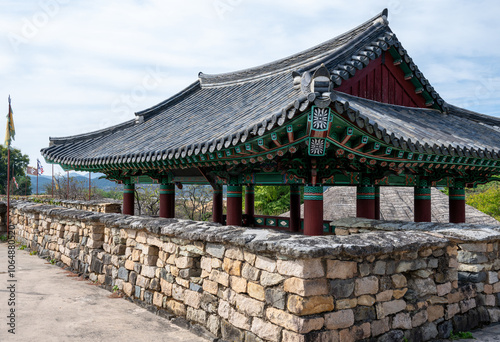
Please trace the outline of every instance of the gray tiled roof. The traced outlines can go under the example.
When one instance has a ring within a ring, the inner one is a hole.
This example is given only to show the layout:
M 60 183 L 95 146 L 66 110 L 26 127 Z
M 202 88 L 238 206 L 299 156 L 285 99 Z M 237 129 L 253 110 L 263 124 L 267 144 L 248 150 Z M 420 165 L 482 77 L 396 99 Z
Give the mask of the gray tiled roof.
M 406 53 L 390 29 L 384 12 L 345 34 L 305 51 L 281 60 L 258 67 L 227 74 L 207 75 L 200 73 L 198 81 L 171 98 L 149 109 L 136 113 L 136 119 L 103 130 L 75 136 L 59 138 L 50 138 L 50 147 L 42 149 L 42 155 L 52 162 L 73 165 L 103 165 L 108 163 L 145 161 L 171 158 L 211 151 L 246 141 L 292 119 L 287 110 L 307 100 L 299 88 L 295 86 L 292 72 L 301 72 L 313 70 L 323 63 L 331 72 L 333 82 L 337 85 L 368 64 L 369 60 L 377 58 L 388 45 L 396 47 L 409 66 L 439 105 L 445 104 Z M 398 137 L 429 144 L 461 146 L 471 148 L 500 149 L 500 140 L 496 126 L 500 126 L 500 120 L 451 106 L 447 115 L 435 110 L 403 107 L 385 104 L 337 93 L 339 102 L 349 101 L 350 107 L 356 110 L 371 123 Z

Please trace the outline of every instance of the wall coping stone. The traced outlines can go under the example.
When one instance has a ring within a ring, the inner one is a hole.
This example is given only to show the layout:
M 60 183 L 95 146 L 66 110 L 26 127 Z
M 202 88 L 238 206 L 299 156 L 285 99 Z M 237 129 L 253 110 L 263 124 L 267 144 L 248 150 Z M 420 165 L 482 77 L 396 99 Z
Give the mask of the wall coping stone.
M 144 229 L 155 234 L 190 240 L 200 240 L 244 247 L 253 251 L 272 254 L 278 254 L 286 257 L 299 258 L 334 257 L 343 255 L 360 257 L 370 255 L 386 254 L 401 251 L 406 251 L 410 248 L 414 250 L 431 247 L 442 247 L 450 242 L 447 238 L 424 232 L 414 231 L 395 232 L 384 231 L 346 236 L 327 235 L 323 236 L 307 236 L 285 232 L 281 232 L 268 229 L 223 226 L 217 223 L 186 220 L 99 213 L 85 211 L 23 201 L 13 201 L 12 208 L 28 213 L 39 213 L 49 216 L 57 216 L 62 219 L 79 220 L 102 223 L 109 227 L 140 230 Z

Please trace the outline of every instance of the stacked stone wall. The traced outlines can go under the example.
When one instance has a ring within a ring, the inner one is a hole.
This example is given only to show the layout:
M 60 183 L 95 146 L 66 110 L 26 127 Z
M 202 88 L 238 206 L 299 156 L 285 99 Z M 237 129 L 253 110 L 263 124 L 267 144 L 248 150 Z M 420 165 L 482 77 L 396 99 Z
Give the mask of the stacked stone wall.
M 44 257 L 56 260 L 110 289 L 116 286 L 128 297 L 165 316 L 173 315 L 186 319 L 191 325 L 204 327 L 208 336 L 229 341 L 271 341 L 275 342 L 338 341 L 400 341 L 406 338 L 411 341 L 424 341 L 449 337 L 451 331 L 466 331 L 487 323 L 498 321 L 500 317 L 499 300 L 500 295 L 498 243 L 500 239 L 499 230 L 467 226 L 467 231 L 456 225 L 430 231 L 381 231 L 342 236 L 310 237 L 273 231 L 223 226 L 216 224 L 183 220 L 136 217 L 117 214 L 102 214 L 17 202 L 11 212 L 17 239 Z
M 86 201 L 72 200 L 56 199 L 41 197 L 37 197 L 34 201 L 38 203 L 47 204 L 73 209 L 95 212 L 104 213 L 121 213 L 121 207 L 122 205 L 121 201 L 111 200 L 96 200 Z

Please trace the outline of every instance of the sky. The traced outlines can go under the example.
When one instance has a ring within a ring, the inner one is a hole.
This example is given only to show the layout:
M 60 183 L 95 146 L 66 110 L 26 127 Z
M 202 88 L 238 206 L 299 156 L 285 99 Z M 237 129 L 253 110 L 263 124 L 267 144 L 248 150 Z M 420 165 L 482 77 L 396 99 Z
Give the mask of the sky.
M 420 69 L 446 102 L 485 114 L 500 117 L 500 1 L 428 0 L 415 1 L 393 0 L 272 0 L 191 0 L 187 1 L 145 0 L 72 1 L 68 0 L 0 0 L 0 115 L 3 105 L 5 116 L 8 111 L 8 95 L 12 97 L 16 134 L 13 146 L 29 156 L 33 166 L 39 157 L 47 173 L 51 167 L 41 158 L 40 149 L 49 146 L 49 137 L 61 137 L 84 133 L 108 127 L 134 118 L 136 113 L 163 101 L 196 81 L 200 71 L 210 74 L 229 72 L 256 66 L 291 55 L 330 39 L 357 26 L 381 12 L 386 7 L 389 11 L 389 25 Z M 6 122 L 4 118 L 0 123 L 1 133 Z

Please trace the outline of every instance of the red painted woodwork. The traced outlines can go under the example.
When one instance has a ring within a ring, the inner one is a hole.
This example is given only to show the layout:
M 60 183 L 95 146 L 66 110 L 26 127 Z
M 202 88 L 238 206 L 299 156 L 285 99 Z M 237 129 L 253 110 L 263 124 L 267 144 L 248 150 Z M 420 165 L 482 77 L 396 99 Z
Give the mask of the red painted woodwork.
M 248 186 L 246 187 L 245 196 L 245 204 L 246 224 L 248 226 L 253 226 L 254 222 L 254 188 L 253 186 Z
M 395 66 L 391 54 L 387 52 L 383 52 L 381 56 L 376 59 L 371 61 L 366 67 L 361 70 L 357 70 L 356 74 L 351 78 L 342 82 L 341 86 L 335 89 L 335 90 L 363 98 L 385 103 L 410 107 L 414 107 L 427 108 L 424 97 L 415 93 L 415 87 L 410 80 L 405 80 L 405 76 L 403 71 L 399 66 Z
M 307 198 L 304 202 L 304 235 L 310 236 L 314 236 L 323 235 L 323 200 L 307 200 Z
M 229 225 L 242 226 L 242 198 L 240 197 L 227 197 L 227 212 L 226 225 Z
M 431 200 L 429 199 L 414 199 L 414 222 L 431 222 Z
M 290 231 L 295 232 L 299 232 L 301 227 L 301 223 L 300 210 L 301 209 L 300 194 L 298 187 L 294 186 L 290 186 L 290 218 L 289 227 Z
M 374 217 L 376 220 L 380 220 L 380 187 L 376 186 L 375 189 L 375 194 L 374 211 L 375 209 Z
M 160 193 L 160 207 L 159 216 L 163 218 L 175 218 L 175 193 L 171 194 L 171 193 L 168 194 Z
M 376 219 L 375 212 L 375 199 L 357 199 L 356 212 L 356 217 L 360 218 L 375 219 Z
M 126 183 L 123 195 L 123 206 L 122 210 L 123 214 L 128 215 L 134 215 L 134 209 L 135 205 L 134 200 L 134 185 L 127 185 Z
M 212 217 L 213 215 L 212 220 L 213 222 L 222 224 L 224 223 L 223 212 L 223 196 L 222 189 L 218 188 L 215 188 L 213 192 Z
M 449 222 L 452 223 L 465 223 L 466 218 L 465 209 L 466 205 L 465 200 L 451 200 L 450 198 L 449 203 Z

